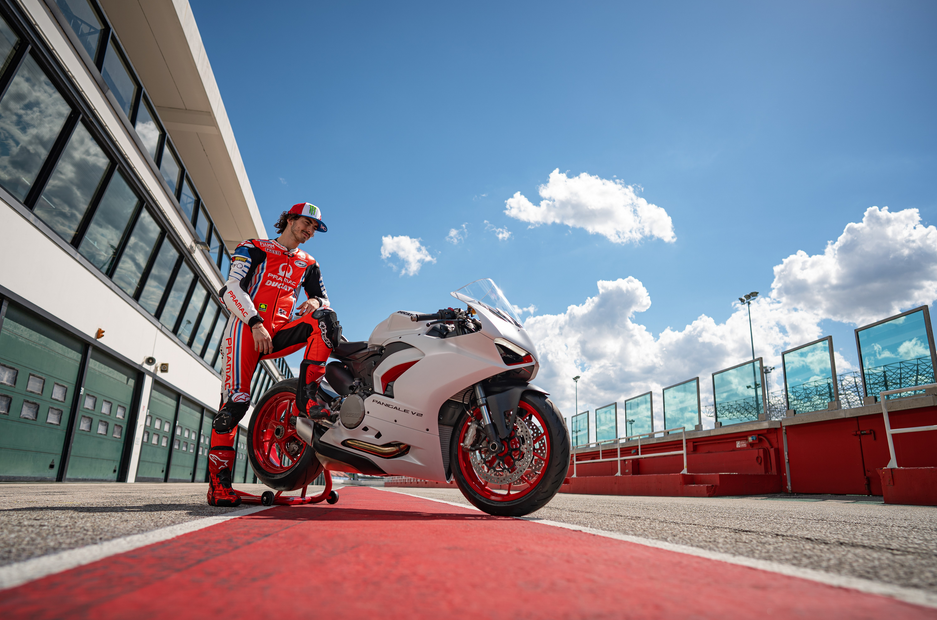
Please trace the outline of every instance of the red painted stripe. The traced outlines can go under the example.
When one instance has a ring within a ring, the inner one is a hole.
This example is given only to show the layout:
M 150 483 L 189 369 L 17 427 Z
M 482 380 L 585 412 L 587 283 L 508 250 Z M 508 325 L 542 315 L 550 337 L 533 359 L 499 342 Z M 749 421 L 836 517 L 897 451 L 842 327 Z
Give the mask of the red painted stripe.
M 399 618 L 479 617 L 512 620 L 519 618 L 623 617 L 661 618 L 692 617 L 726 619 L 759 617 L 786 618 L 936 618 L 937 610 L 768 572 L 514 519 L 497 519 L 472 511 L 407 496 L 363 488 L 342 489 L 339 504 L 274 508 L 1 592 L 0 605 L 4 618 L 65 618 L 221 617 L 227 620 L 258 617 Z
M 418 359 L 413 361 L 404 363 L 390 369 L 381 375 L 382 392 L 386 392 L 388 384 L 396 380 L 407 370 L 417 363 Z

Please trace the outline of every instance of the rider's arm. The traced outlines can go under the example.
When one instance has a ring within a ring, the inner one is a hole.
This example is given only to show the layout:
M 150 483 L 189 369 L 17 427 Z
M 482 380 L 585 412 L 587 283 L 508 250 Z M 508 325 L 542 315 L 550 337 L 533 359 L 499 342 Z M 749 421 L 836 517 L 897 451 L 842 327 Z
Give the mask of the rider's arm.
M 252 327 L 262 321 L 247 291 L 248 286 L 256 269 L 265 260 L 265 254 L 248 240 L 240 244 L 236 249 L 232 258 L 231 267 L 226 284 L 219 292 L 219 296 L 224 304 L 231 312 L 235 316 Z
M 329 307 L 329 299 L 323 282 L 320 268 L 317 261 L 313 261 L 307 268 L 304 277 L 302 285 L 309 300 L 317 299 L 320 307 Z

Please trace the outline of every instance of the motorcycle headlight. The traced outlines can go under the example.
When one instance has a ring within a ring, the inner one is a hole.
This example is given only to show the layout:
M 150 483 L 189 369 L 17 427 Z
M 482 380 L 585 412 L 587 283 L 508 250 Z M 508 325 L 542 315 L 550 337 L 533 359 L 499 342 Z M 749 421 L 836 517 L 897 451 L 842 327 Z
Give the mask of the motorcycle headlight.
M 533 363 L 533 358 L 526 350 L 507 340 L 502 338 L 495 338 L 494 343 L 504 363 L 509 366 L 514 365 Z

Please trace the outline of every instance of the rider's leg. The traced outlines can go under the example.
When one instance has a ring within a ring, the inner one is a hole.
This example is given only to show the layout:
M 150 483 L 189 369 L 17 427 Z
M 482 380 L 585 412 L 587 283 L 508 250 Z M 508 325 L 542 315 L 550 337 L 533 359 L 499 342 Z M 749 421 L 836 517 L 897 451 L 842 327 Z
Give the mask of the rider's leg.
M 341 336 L 341 327 L 334 311 L 328 308 L 323 308 L 302 317 L 285 325 L 277 331 L 273 338 L 274 353 L 264 357 L 281 357 L 297 351 L 305 346 L 304 360 L 310 361 L 305 377 L 301 377 L 308 400 L 307 412 L 313 419 L 328 416 L 328 410 L 318 405 L 316 399 L 318 384 L 325 372 L 325 365 L 331 352 L 338 343 Z
M 260 355 L 254 350 L 252 335 L 248 326 L 232 316 L 225 329 L 223 343 L 224 367 L 224 404 L 213 420 L 209 454 L 209 479 L 208 504 L 215 506 L 238 506 L 241 498 L 233 491 L 231 480 L 236 452 L 234 446 L 239 421 L 245 416 L 250 404 L 250 383 Z

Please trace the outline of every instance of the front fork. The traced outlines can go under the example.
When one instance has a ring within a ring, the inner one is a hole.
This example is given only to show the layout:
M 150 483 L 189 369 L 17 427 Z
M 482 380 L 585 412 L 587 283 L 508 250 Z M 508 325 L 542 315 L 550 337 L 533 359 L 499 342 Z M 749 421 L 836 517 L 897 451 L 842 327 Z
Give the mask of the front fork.
M 482 414 L 483 430 L 488 441 L 487 449 L 493 454 L 499 454 L 502 450 L 502 444 L 499 438 L 497 430 L 492 420 L 489 408 L 487 402 L 487 397 L 480 382 L 474 385 L 474 389 L 479 408 Z

